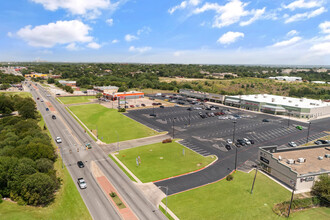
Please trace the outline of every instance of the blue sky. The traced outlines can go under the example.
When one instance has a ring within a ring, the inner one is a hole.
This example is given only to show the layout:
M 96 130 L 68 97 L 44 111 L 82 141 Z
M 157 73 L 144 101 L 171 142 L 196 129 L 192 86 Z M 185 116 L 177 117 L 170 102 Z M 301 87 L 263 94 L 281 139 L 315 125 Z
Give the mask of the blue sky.
M 68 62 L 131 62 L 154 63 L 190 63 L 213 64 L 255 64 L 330 65 L 330 27 L 329 0 L 249 0 L 183 0 L 46 0 L 9 0 L 0 2 L 0 26 L 1 30 L 0 53 L 0 61 L 29 61 L 40 60 Z

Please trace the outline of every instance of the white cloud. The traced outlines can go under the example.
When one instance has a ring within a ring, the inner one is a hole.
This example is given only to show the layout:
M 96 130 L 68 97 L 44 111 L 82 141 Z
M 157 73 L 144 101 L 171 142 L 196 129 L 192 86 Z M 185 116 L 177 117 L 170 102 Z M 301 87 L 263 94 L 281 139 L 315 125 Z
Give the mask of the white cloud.
M 210 10 L 215 11 L 216 14 L 214 18 L 213 27 L 221 28 L 239 22 L 242 17 L 251 16 L 249 20 L 245 21 L 243 21 L 239 24 L 242 26 L 245 26 L 250 24 L 259 19 L 260 19 L 265 12 L 265 8 L 261 9 L 252 9 L 251 11 L 247 10 L 245 10 L 245 8 L 248 4 L 249 3 L 244 3 L 239 0 L 230 0 L 229 2 L 224 5 L 220 5 L 217 3 L 205 3 L 202 7 L 198 8 L 197 8 L 192 12 L 195 14 L 199 14 Z
M 134 35 L 128 34 L 126 36 L 125 34 L 125 39 L 127 42 L 131 42 L 131 41 L 139 39 L 139 38 Z
M 131 46 L 129 49 L 130 52 L 136 52 L 143 53 L 148 51 L 152 49 L 151 47 L 137 47 Z
M 107 19 L 106 22 L 109 26 L 113 26 L 113 19 L 111 18 L 109 19 Z
M 287 5 L 285 5 L 281 6 L 285 9 L 289 9 L 293 11 L 294 10 L 298 8 L 308 8 L 306 9 L 318 7 L 322 5 L 323 3 L 323 1 L 321 0 L 313 0 L 309 1 L 301 0 L 297 0 L 293 2 Z
M 326 21 L 322 23 L 319 25 L 319 29 L 320 28 L 322 33 L 330 34 L 330 21 Z
M 110 0 L 30 0 L 36 3 L 42 4 L 44 8 L 51 11 L 55 11 L 61 8 L 66 10 L 70 12 L 71 14 L 76 15 L 85 15 L 90 18 L 93 19 L 100 15 L 101 14 L 100 10 L 109 9 L 116 7 L 115 5 L 111 5 Z
M 230 44 L 236 42 L 239 38 L 243 38 L 244 37 L 244 33 L 238 32 L 232 32 L 230 31 L 226 33 L 221 36 L 217 41 L 218 43 L 225 44 Z
M 114 44 L 119 43 L 119 40 L 115 39 L 114 40 L 113 39 L 111 43 Z
M 95 42 L 92 42 L 90 43 L 86 46 L 92 49 L 97 49 L 101 48 L 101 45 Z
M 76 44 L 77 43 L 71 43 L 67 45 L 66 48 L 66 49 L 71 51 L 75 51 L 79 49 Z
M 13 37 L 14 36 L 12 32 L 8 32 L 7 35 L 9 37 Z
M 184 53 L 184 51 L 176 51 L 172 54 L 176 57 L 178 57 L 183 55 Z
M 55 23 L 50 23 L 46 25 L 42 25 L 32 28 L 31 24 L 21 29 L 17 32 L 17 36 L 28 42 L 29 45 L 37 47 L 44 47 L 49 48 L 54 46 L 57 44 L 66 44 L 70 43 L 79 42 L 84 43 L 93 41 L 93 37 L 89 36 L 89 32 L 91 28 L 80 21 L 76 20 L 72 20 L 70 21 L 58 21 Z
M 201 0 L 191 0 L 187 1 L 182 1 L 181 4 L 177 5 L 173 7 L 168 10 L 169 13 L 172 14 L 177 10 L 181 10 L 187 8 L 189 6 L 196 6 L 200 4 L 201 2 Z
M 278 42 L 271 46 L 276 47 L 281 47 L 288 46 L 292 45 L 296 43 L 302 39 L 302 38 L 297 36 L 292 38 L 291 39 Z
M 309 18 L 315 17 L 327 11 L 324 7 L 321 7 L 317 9 L 316 10 L 303 13 L 299 13 L 292 16 L 287 17 L 285 21 L 285 23 L 289 23 L 297 21 L 311 19 Z
M 149 34 L 151 32 L 151 28 L 146 26 L 144 26 L 144 27 L 140 29 L 137 31 L 137 35 L 145 34 Z
M 287 36 L 290 36 L 288 37 L 298 35 L 299 32 L 295 30 L 293 30 L 289 31 L 286 35 Z
M 326 42 L 324 42 L 315 44 L 309 49 L 319 55 L 323 55 L 330 54 L 330 41 Z

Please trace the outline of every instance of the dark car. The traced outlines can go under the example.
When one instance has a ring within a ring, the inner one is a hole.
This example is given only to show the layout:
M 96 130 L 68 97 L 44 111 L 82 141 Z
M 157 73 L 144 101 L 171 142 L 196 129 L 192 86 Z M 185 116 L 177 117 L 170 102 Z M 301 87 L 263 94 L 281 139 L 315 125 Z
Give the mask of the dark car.
M 84 163 L 82 161 L 78 161 L 77 164 L 79 168 L 84 168 Z
M 156 114 L 151 113 L 150 115 L 149 113 L 149 116 L 156 117 Z
M 269 122 L 269 120 L 267 119 L 263 119 L 262 122 Z
M 251 144 L 254 144 L 256 142 L 253 140 L 249 140 Z
M 54 115 L 52 115 L 52 119 L 56 119 L 56 116 Z
M 46 108 L 46 111 L 49 111 L 49 108 Z
M 37 97 L 37 100 L 39 100 L 39 97 Z
M 190 108 L 187 108 L 188 111 L 192 111 L 192 108 L 188 107 Z
M 245 141 L 241 139 L 237 139 L 237 143 L 240 145 L 245 146 L 246 144 L 246 142 Z
M 160 108 L 166 108 L 162 105 L 160 105 Z
M 146 105 L 142 103 L 141 106 L 145 107 Z
M 227 150 L 231 150 L 231 146 L 227 144 L 226 146 L 225 144 L 225 147 Z

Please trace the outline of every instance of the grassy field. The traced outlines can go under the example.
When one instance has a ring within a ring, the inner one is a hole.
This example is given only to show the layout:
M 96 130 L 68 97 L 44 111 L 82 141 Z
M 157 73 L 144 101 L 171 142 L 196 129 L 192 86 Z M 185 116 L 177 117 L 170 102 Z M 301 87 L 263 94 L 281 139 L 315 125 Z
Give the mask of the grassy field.
M 91 102 L 92 99 L 96 99 L 96 97 L 94 96 L 77 96 L 73 97 L 59 97 L 58 99 L 62 101 L 65 104 L 75 104 L 82 103 Z
M 90 105 L 71 106 L 70 109 L 90 130 L 95 130 L 97 129 L 99 138 L 106 143 L 112 143 L 117 142 L 117 132 L 118 134 L 118 140 L 122 141 L 140 138 L 151 136 L 157 134 L 157 132 L 129 118 L 125 116 L 121 113 L 114 109 L 109 109 L 98 104 L 88 104 Z M 100 138 L 103 137 L 103 140 Z
M 0 205 L 0 219 L 13 220 L 33 220 L 37 219 L 46 220 L 50 219 L 55 220 L 71 219 L 69 220 L 79 219 L 88 220 L 92 219 L 87 208 L 84 203 L 67 169 L 66 168 L 62 169 L 62 164 L 61 159 L 59 154 L 58 160 L 53 164 L 57 172 L 57 176 L 62 179 L 62 184 L 60 189 L 56 194 L 55 201 L 47 207 L 20 206 L 15 203 L 8 201 L 3 201 Z M 42 117 L 39 123 L 39 127 L 43 128 L 44 122 Z M 48 129 L 44 131 L 50 136 Z
M 251 219 L 255 220 L 262 219 L 286 219 L 278 216 L 272 211 L 273 205 L 283 201 L 290 200 L 291 193 L 267 177 L 260 173 L 258 173 L 254 189 L 253 195 L 250 194 L 251 187 L 255 172 L 248 173 L 238 172 L 234 176 L 234 181 L 229 181 L 223 180 L 216 183 L 178 194 L 168 197 L 168 207 L 181 219 L 197 220 L 204 219 Z M 323 220 L 330 218 L 329 209 L 321 208 L 310 209 L 302 212 L 297 212 L 292 214 L 292 219 L 316 219 Z M 165 205 L 165 198 L 163 202 Z
M 25 98 L 26 97 L 32 97 L 31 93 L 27 92 L 5 92 L 1 91 L 0 94 L 1 96 L 1 94 L 10 95 L 18 95 Z
M 215 156 L 204 157 L 181 145 L 175 142 L 165 144 L 161 143 L 153 144 L 139 147 L 120 151 L 120 154 L 116 155 L 128 168 L 132 172 L 143 182 L 150 182 L 174 176 L 193 171 L 203 167 L 215 160 Z M 136 159 L 139 155 L 141 159 L 140 167 L 136 165 Z M 185 154 L 183 157 L 183 148 L 185 150 Z

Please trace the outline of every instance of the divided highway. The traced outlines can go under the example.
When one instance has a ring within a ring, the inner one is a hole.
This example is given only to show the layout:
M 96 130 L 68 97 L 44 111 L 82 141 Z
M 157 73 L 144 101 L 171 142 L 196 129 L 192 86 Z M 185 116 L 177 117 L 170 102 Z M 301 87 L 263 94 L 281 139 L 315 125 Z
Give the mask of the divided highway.
M 50 132 L 53 138 L 58 136 L 62 138 L 62 143 L 58 145 L 60 149 L 63 160 L 69 171 L 74 182 L 76 182 L 78 177 L 83 177 L 87 183 L 87 189 L 82 190 L 78 189 L 86 205 L 90 212 L 93 219 L 121 219 L 121 217 L 117 212 L 116 208 L 112 206 L 92 175 L 90 169 L 91 160 L 95 162 L 119 193 L 134 213 L 140 219 L 167 219 L 160 210 L 147 200 L 139 189 L 134 184 L 100 148 L 84 131 L 84 130 L 70 114 L 62 104 L 58 103 L 56 99 L 49 94 L 42 86 L 37 85 L 38 89 L 30 88 L 33 96 Z M 46 101 L 49 101 L 56 111 L 57 120 L 51 119 L 52 112 L 46 110 L 46 106 L 45 102 L 37 101 L 37 97 Z M 76 163 L 80 160 L 85 162 L 85 168 L 79 168 Z M 84 146 L 87 142 L 91 143 L 94 148 L 87 150 Z

